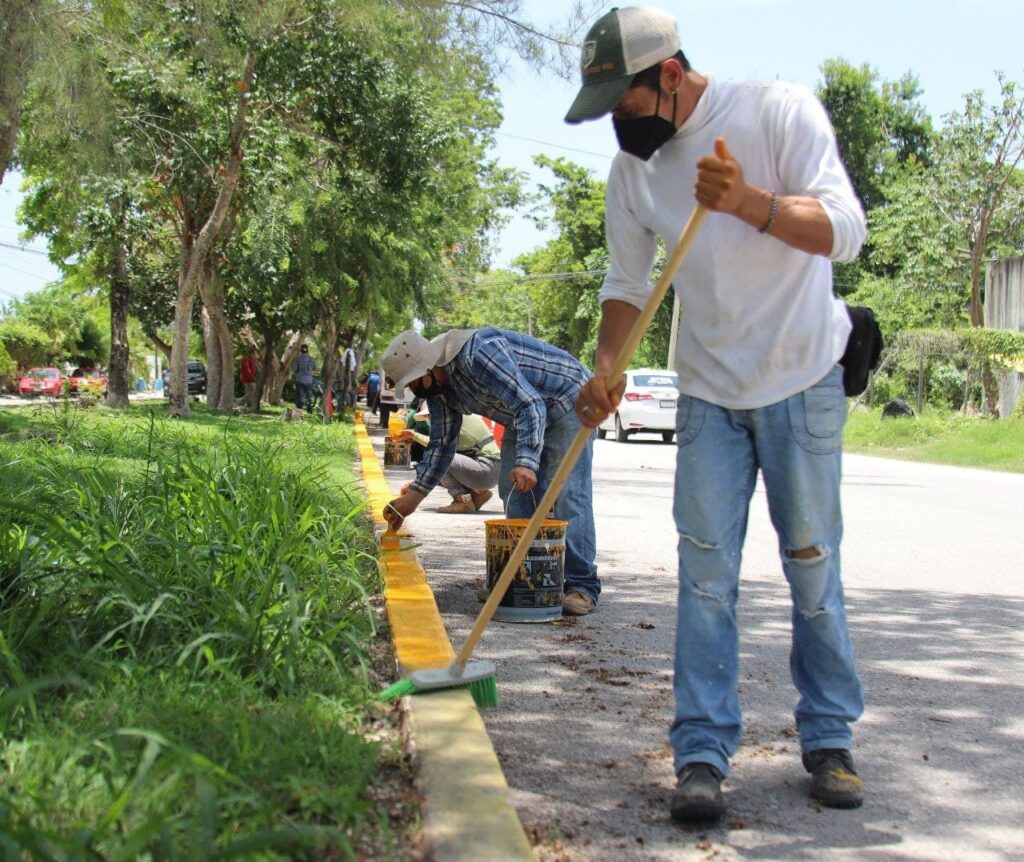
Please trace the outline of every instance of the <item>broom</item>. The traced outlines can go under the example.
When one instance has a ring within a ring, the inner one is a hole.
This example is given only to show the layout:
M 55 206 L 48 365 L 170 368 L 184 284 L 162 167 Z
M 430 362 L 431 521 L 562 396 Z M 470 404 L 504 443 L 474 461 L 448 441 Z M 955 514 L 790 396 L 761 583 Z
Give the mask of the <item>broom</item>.
M 448 667 L 414 671 L 408 677 L 398 681 L 379 694 L 380 699 L 390 699 L 439 689 L 468 688 L 478 706 L 483 708 L 496 707 L 499 701 L 493 661 L 481 660 L 470 661 L 471 655 L 515 574 L 521 566 L 532 543 L 590 437 L 592 429 L 582 426 L 570 446 L 505 565 L 462 648 Z M 685 225 L 678 241 L 643 309 L 633 325 L 606 379 L 617 382 L 630 363 L 672 280 L 686 256 L 706 213 L 706 209 L 698 204 Z

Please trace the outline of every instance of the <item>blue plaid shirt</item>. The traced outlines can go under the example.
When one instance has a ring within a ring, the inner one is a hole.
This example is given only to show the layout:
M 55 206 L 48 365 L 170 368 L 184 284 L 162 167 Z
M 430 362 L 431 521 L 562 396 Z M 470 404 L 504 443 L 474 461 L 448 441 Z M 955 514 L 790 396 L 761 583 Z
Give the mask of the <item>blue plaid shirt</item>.
M 449 380 L 439 393 L 429 399 L 431 419 L 430 442 L 418 466 L 412 488 L 424 494 L 429 493 L 446 473 L 455 454 L 463 415 L 480 414 L 516 430 L 517 439 L 514 465 L 539 470 L 545 426 L 573 409 L 581 387 L 591 376 L 589 371 L 570 354 L 541 340 L 516 332 L 494 328 L 483 328 L 478 330 L 445 367 Z
M 313 375 L 316 369 L 316 361 L 307 353 L 300 353 L 293 364 L 293 369 L 297 383 L 308 385 L 313 382 Z

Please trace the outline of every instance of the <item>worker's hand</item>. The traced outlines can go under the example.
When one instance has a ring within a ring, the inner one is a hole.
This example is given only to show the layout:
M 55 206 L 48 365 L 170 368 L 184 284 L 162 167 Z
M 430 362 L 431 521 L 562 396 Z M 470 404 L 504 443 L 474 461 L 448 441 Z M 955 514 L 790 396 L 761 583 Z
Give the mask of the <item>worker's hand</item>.
M 414 433 L 411 429 L 407 428 L 403 430 L 396 436 L 396 441 L 402 442 L 400 441 L 414 442 Z
M 531 468 L 520 466 L 516 466 L 511 469 L 509 475 L 511 482 L 516 489 L 522 492 L 527 492 L 533 489 L 537 483 L 537 477 L 535 472 Z
M 406 495 L 409 491 L 413 482 L 411 480 L 404 484 L 401 488 L 399 492 L 400 495 Z
M 410 488 L 406 493 L 393 499 L 384 507 L 383 516 L 392 530 L 397 530 L 406 518 L 413 513 L 424 498 L 423 494 Z
M 620 379 L 609 393 L 607 377 L 597 376 L 592 378 L 582 387 L 576 403 L 576 412 L 582 424 L 587 427 L 594 428 L 615 411 L 621 399 L 625 386 L 625 378 Z
M 698 172 L 695 190 L 697 200 L 709 210 L 736 214 L 745 202 L 749 188 L 745 181 L 742 167 L 729 151 L 724 138 L 717 138 L 714 144 L 714 154 L 703 157 L 697 163 Z

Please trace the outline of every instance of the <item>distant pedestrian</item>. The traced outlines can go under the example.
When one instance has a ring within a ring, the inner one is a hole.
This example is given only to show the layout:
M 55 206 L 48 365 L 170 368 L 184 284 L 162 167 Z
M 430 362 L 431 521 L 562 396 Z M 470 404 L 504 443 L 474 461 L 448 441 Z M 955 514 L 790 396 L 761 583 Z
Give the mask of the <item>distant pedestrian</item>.
M 304 344 L 300 347 L 300 353 L 294 362 L 292 369 L 295 376 L 295 403 L 297 408 L 311 413 L 313 407 L 313 397 L 312 392 L 313 374 L 316 369 L 316 361 L 309 355 L 308 346 Z
M 258 365 L 251 348 L 246 350 L 245 354 L 240 361 L 240 382 L 242 383 L 244 391 L 244 404 L 249 410 L 254 410 L 256 405 L 255 393 L 258 369 Z
M 373 415 L 377 415 L 381 379 L 380 374 L 376 371 L 371 371 L 367 377 L 367 393 L 366 398 L 367 408 Z

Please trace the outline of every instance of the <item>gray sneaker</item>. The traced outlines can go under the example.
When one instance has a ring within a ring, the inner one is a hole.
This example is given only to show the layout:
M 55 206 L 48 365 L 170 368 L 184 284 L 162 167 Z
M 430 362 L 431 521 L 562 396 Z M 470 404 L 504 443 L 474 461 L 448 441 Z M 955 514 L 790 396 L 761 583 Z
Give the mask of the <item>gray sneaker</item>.
M 852 756 L 849 750 L 841 749 L 823 749 L 804 753 L 802 757 L 802 763 L 811 776 L 810 796 L 827 807 L 845 809 L 855 808 L 862 805 L 864 796 L 864 783 L 855 770 Z
M 723 816 L 726 810 L 721 787 L 723 775 L 717 768 L 708 763 L 688 763 L 681 772 L 670 805 L 670 812 L 672 819 L 678 822 L 711 821 L 717 820 Z

